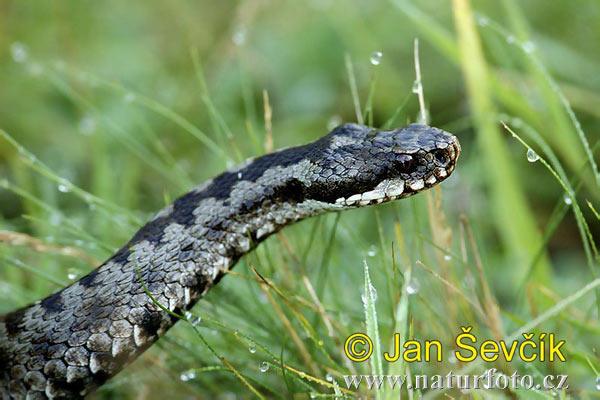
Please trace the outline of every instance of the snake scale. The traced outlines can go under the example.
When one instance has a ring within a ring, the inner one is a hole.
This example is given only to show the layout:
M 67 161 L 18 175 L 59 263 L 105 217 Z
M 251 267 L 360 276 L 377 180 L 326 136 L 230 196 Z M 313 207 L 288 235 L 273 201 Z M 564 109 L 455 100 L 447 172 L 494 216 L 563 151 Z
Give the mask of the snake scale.
M 0 317 L 0 399 L 82 398 L 117 373 L 161 337 L 178 320 L 159 307 L 146 293 L 143 283 L 159 303 L 176 314 L 191 308 L 238 260 L 271 234 L 294 222 L 326 212 L 376 204 L 410 196 L 435 185 L 451 175 L 460 151 L 458 140 L 452 135 L 436 128 L 415 124 L 399 129 L 386 131 L 355 124 L 344 124 L 310 144 L 280 150 L 245 162 L 219 175 L 187 193 L 159 212 L 118 251 L 103 264 L 79 280 L 40 301 Z

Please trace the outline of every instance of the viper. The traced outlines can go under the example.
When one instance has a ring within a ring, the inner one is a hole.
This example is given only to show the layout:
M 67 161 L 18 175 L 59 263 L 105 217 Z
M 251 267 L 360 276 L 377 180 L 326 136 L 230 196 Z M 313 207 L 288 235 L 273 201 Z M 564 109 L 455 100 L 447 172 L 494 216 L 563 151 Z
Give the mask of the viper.
M 249 160 L 201 184 L 160 211 L 119 250 L 99 267 L 77 281 L 39 301 L 0 317 L 0 399 L 81 398 L 108 380 L 160 338 L 178 319 L 172 315 L 185 313 L 243 257 L 270 235 L 295 222 L 324 213 L 377 204 L 408 197 L 440 183 L 452 174 L 460 151 L 459 141 L 454 136 L 437 128 L 415 124 L 392 130 L 380 130 L 357 124 L 343 124 L 312 143 L 284 149 Z

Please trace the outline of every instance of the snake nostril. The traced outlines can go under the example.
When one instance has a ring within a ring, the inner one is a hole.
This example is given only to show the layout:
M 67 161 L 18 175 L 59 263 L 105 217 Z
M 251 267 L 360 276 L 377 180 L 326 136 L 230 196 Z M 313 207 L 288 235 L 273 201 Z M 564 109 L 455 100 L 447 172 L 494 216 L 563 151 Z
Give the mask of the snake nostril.
M 442 165 L 446 165 L 448 161 L 448 158 L 446 154 L 447 153 L 442 150 L 435 150 L 433 153 L 433 155 L 435 159 L 438 163 Z

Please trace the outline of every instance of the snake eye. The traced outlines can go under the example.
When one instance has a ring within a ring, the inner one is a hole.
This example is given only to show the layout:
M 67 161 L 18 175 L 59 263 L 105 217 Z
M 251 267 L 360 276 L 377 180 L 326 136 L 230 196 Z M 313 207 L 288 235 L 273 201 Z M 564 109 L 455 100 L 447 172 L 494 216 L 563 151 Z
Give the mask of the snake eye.
M 443 166 L 444 165 L 446 165 L 448 161 L 448 158 L 443 150 L 437 150 L 433 152 L 433 155 L 436 161 Z
M 397 157 L 398 167 L 399 171 L 403 173 L 410 173 L 414 171 L 416 165 L 412 156 L 407 154 L 402 154 Z

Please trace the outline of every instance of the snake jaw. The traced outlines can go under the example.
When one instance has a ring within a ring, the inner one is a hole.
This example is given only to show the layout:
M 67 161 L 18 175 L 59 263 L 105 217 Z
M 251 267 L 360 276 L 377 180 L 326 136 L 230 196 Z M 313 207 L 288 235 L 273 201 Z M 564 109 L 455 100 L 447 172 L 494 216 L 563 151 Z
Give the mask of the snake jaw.
M 400 179 L 391 179 L 381 182 L 375 189 L 359 194 L 355 194 L 346 198 L 338 198 L 335 204 L 350 207 L 364 206 L 369 205 L 378 204 L 395 200 L 403 197 L 405 186 L 404 181 Z

